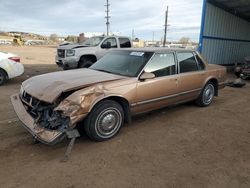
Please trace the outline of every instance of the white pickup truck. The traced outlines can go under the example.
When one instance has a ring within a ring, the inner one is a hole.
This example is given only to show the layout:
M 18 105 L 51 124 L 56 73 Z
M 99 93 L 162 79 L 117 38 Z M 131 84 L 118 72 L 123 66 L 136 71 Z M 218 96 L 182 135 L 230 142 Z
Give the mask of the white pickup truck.
M 107 53 L 108 53 L 110 49 L 118 48 L 131 48 L 132 44 L 131 40 L 127 37 L 117 36 L 96 36 L 88 39 L 84 42 L 82 44 L 66 45 L 60 45 L 57 49 L 56 61 L 57 65 L 65 69 L 82 68 L 86 68 L 90 66 Z

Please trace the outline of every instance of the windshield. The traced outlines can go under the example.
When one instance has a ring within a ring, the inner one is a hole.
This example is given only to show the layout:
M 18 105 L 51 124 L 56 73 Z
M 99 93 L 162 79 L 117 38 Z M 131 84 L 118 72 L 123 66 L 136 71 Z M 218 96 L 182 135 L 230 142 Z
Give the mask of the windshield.
M 112 51 L 99 60 L 89 68 L 92 69 L 119 75 L 133 77 L 137 77 L 140 72 L 145 65 L 153 55 L 153 52 L 149 52 L 129 51 Z
M 92 37 L 88 39 L 82 43 L 83 45 L 92 46 L 96 46 L 100 44 L 100 42 L 105 38 L 103 37 Z

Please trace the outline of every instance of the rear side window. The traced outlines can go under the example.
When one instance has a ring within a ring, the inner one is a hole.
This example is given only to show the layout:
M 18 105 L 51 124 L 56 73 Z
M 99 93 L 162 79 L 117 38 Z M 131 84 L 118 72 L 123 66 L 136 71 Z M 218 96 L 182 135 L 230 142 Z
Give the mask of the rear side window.
M 196 60 L 193 54 L 194 53 L 177 53 L 177 58 L 179 63 L 180 73 L 184 73 L 189 72 L 198 71 L 198 68 Z
M 197 61 L 199 70 L 204 70 L 205 68 L 205 64 L 204 63 L 198 55 L 196 54 L 195 56 Z
M 127 38 L 119 38 L 120 47 L 123 48 L 130 48 L 131 47 L 131 43 L 129 39 Z
M 156 77 L 160 77 L 165 76 L 172 75 L 176 73 L 176 68 L 174 54 L 172 53 L 163 53 L 161 54 L 155 54 L 151 60 L 146 66 L 144 70 L 146 72 L 154 73 Z

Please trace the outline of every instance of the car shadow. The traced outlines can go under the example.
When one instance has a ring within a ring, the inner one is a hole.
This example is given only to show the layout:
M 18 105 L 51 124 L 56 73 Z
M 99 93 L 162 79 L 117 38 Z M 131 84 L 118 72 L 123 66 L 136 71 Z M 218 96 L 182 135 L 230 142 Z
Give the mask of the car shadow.
M 56 65 L 52 64 L 24 64 L 24 72 L 21 76 L 8 80 L 4 86 L 11 86 L 15 84 L 19 84 L 24 81 L 34 76 L 58 71 L 62 71 L 63 70 Z

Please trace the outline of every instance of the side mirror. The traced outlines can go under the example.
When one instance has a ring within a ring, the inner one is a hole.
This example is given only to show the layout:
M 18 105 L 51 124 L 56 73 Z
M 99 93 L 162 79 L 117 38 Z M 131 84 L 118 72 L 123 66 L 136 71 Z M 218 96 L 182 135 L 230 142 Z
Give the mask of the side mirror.
M 147 72 L 146 72 L 142 73 L 142 74 L 139 79 L 142 80 L 152 79 L 155 78 L 155 74 Z

